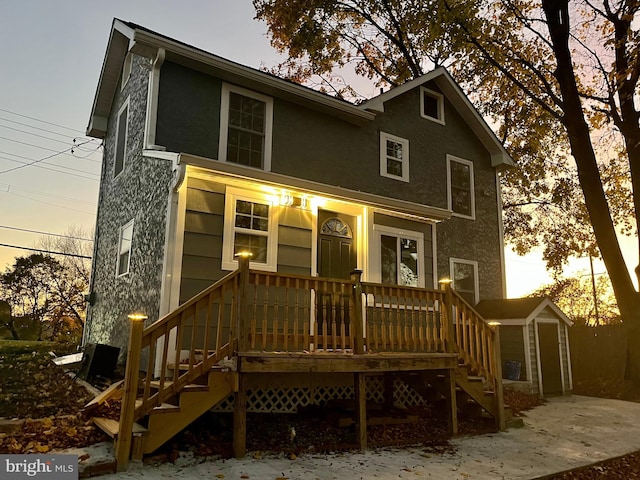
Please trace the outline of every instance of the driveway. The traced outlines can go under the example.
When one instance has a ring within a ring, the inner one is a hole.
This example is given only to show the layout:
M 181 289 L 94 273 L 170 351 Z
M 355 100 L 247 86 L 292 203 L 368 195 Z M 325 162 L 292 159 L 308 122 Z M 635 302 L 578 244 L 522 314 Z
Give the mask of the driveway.
M 512 429 L 506 432 L 453 439 L 455 453 L 432 454 L 419 447 L 382 449 L 360 453 L 326 455 L 307 454 L 291 460 L 283 456 L 274 456 L 257 459 L 206 460 L 186 457 L 178 459 L 175 464 L 147 465 L 131 465 L 128 472 L 103 476 L 101 480 L 121 479 L 206 479 L 301 480 L 412 479 L 421 478 L 444 479 L 529 479 L 585 465 L 634 451 L 640 450 L 640 404 L 621 401 L 578 396 L 555 398 L 526 413 L 524 428 Z M 88 449 L 94 460 L 100 456 L 99 451 L 93 453 Z

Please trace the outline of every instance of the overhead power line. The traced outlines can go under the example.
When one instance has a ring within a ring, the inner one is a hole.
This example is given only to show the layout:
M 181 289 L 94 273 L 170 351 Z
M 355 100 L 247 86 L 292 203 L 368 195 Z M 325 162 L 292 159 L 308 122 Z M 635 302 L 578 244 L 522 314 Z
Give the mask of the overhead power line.
M 24 118 L 26 118 L 50 125 L 76 132 L 84 135 L 84 132 L 77 130 L 73 128 L 50 122 L 33 117 L 22 114 L 8 110 L 0 108 L 0 111 L 4 112 Z
M 31 129 L 38 130 L 44 132 L 49 133 L 67 138 L 69 138 L 70 135 L 57 132 L 32 125 L 25 123 L 20 122 L 6 118 L 0 116 L 0 120 L 27 127 Z M 88 137 L 81 136 L 82 139 L 88 139 Z
M 58 234 L 27 229 L 15 227 L 10 226 L 0 225 L 0 229 L 1 228 L 19 231 L 44 235 L 77 240 L 88 241 L 92 242 L 93 239 L 84 238 L 61 234 Z
M 61 151 L 55 153 L 38 160 L 34 160 L 33 162 L 6 170 L 0 171 L 0 175 L 6 173 L 30 166 L 36 164 L 54 157 L 68 152 L 72 150 L 76 147 L 74 146 Z M 79 145 L 83 145 L 90 142 L 88 141 L 80 143 Z M 43 146 L 38 148 L 44 148 Z
M 13 245 L 8 244 L 0 243 L 0 247 L 5 247 L 37 252 L 51 254 L 66 256 L 80 258 L 89 259 L 93 258 L 91 256 L 87 256 L 83 255 L 52 251 L 41 249 L 32 248 L 23 246 Z
M 76 176 L 76 177 L 94 180 L 99 180 L 99 175 L 87 171 L 64 166 L 49 162 L 43 161 L 38 164 L 33 164 L 34 160 L 27 157 L 20 156 L 20 158 L 24 158 L 31 161 L 29 162 L 25 162 L 17 160 L 2 156 L 0 156 L 0 159 L 6 160 L 21 164 L 26 166 L 30 163 L 34 167 L 56 172 L 59 173 Z M 57 170 L 53 168 L 47 168 L 42 164 L 67 170 L 69 170 L 69 172 Z M 5 152 L 0 151 L 1 154 Z M 77 173 L 70 173 L 72 172 L 79 172 Z M 88 175 L 90 176 L 83 176 Z
M 96 203 L 76 198 L 68 197 L 61 195 L 53 194 L 40 191 L 32 190 L 13 185 L 0 182 L 0 188 L 6 188 L 5 193 L 9 193 L 15 190 L 55 198 L 71 202 L 85 204 L 85 205 L 96 206 Z

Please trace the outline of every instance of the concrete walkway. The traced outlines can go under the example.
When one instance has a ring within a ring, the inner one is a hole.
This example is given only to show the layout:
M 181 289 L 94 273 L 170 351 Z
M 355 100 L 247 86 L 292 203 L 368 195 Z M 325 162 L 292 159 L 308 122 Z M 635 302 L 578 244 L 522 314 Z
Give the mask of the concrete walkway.
M 131 479 L 207 479 L 300 480 L 413 479 L 420 478 L 443 479 L 529 479 L 585 465 L 640 449 L 640 404 L 622 401 L 575 396 L 554 399 L 528 412 L 525 418 L 525 427 L 501 433 L 454 439 L 455 453 L 439 455 L 426 452 L 423 448 L 383 449 L 363 453 L 326 455 L 304 455 L 292 461 L 280 455 L 258 459 L 206 460 L 191 458 L 179 458 L 175 464 L 147 465 L 132 465 L 128 472 L 100 477 L 105 480 L 124 478 Z

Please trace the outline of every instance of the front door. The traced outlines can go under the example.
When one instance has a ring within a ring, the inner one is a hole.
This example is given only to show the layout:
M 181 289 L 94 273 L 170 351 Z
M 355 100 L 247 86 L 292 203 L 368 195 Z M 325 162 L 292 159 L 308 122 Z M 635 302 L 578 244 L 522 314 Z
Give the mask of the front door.
M 318 276 L 340 279 L 350 279 L 350 274 L 357 266 L 355 242 L 355 217 L 325 210 L 318 210 Z
M 553 323 L 538 323 L 540 362 L 541 369 L 543 393 L 544 396 L 562 394 L 563 392 L 559 347 L 558 328 L 557 324 Z
M 350 279 L 350 274 L 357 266 L 355 230 L 355 217 L 325 210 L 318 210 L 318 229 L 317 250 L 318 254 L 317 263 L 319 276 L 335 279 Z M 316 307 L 317 331 L 319 335 L 349 335 L 349 304 L 350 296 L 348 292 L 317 291 Z M 332 348 L 326 337 L 324 341 L 318 345 L 322 348 Z

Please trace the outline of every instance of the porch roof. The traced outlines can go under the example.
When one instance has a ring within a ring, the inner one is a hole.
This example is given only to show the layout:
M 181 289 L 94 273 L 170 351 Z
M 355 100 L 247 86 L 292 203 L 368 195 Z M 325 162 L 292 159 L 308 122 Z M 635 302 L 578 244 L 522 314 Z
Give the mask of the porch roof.
M 539 313 L 548 308 L 559 319 L 572 326 L 572 322 L 549 297 L 525 297 L 525 298 L 507 299 L 499 299 L 483 300 L 479 302 L 475 308 L 485 319 L 501 321 L 506 324 L 527 324 L 534 320 Z

